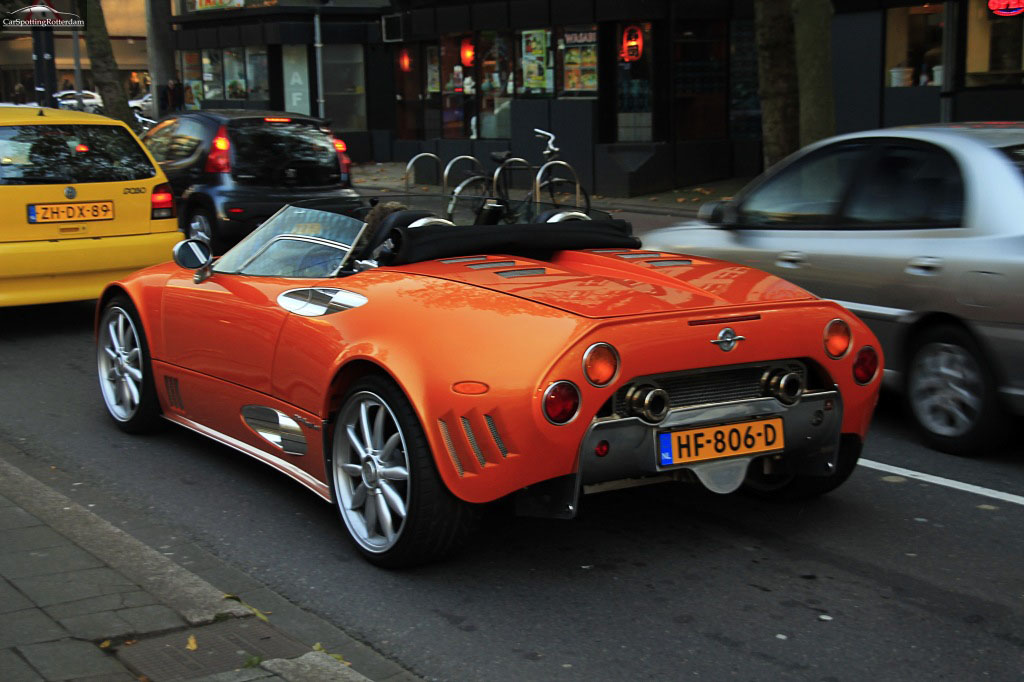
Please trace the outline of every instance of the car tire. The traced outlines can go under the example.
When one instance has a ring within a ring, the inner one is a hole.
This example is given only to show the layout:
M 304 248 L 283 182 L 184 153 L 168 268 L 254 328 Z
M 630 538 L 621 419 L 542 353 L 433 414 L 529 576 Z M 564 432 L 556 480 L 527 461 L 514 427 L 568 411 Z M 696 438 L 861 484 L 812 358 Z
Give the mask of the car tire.
M 855 435 L 843 435 L 840 439 L 840 443 L 835 470 L 832 474 L 825 476 L 816 476 L 800 474 L 766 474 L 760 473 L 759 461 L 752 462 L 741 491 L 750 496 L 777 502 L 795 502 L 816 498 L 835 490 L 847 480 L 856 468 L 862 448 L 862 441 Z
M 955 325 L 942 325 L 929 328 L 913 338 L 908 355 L 903 394 L 906 408 L 926 444 L 935 449 L 955 455 L 974 456 L 989 452 L 1004 444 L 1008 422 L 998 395 L 995 375 L 976 341 L 967 330 Z
M 380 567 L 397 568 L 418 565 L 442 558 L 466 542 L 476 527 L 479 517 L 478 508 L 455 497 L 441 480 L 425 435 L 411 404 L 399 388 L 385 376 L 371 375 L 356 382 L 347 392 L 335 421 L 331 450 L 327 463 L 327 473 L 335 505 L 356 547 L 367 560 Z
M 128 433 L 142 433 L 154 431 L 160 423 L 161 410 L 153 376 L 149 351 L 143 327 L 134 306 L 126 296 L 118 295 L 106 303 L 100 317 L 97 338 L 97 368 L 101 392 L 108 412 L 120 429 Z
M 214 254 L 219 255 L 224 251 L 222 238 L 218 233 L 218 227 L 216 217 L 207 209 L 200 206 L 194 206 L 188 212 L 184 227 L 187 239 L 199 239 L 207 242 Z

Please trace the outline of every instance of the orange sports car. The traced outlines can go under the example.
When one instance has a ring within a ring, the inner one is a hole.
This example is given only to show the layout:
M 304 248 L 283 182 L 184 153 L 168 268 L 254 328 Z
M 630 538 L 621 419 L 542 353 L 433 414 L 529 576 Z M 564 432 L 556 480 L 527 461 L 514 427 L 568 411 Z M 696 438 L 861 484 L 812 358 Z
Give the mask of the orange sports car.
M 554 214 L 546 224 L 457 226 L 426 211 L 403 209 L 366 216 L 366 208 L 319 201 L 285 207 L 225 255 L 214 261 L 205 242 L 190 239 L 175 246 L 175 262 L 148 268 L 108 286 L 97 305 L 97 360 L 102 395 L 110 415 L 125 432 L 145 432 L 165 419 L 205 435 L 283 471 L 335 506 L 358 549 L 374 564 L 400 566 L 436 559 L 469 536 L 482 504 L 511 495 L 522 514 L 571 518 L 584 494 L 667 480 L 691 482 L 721 494 L 742 490 L 770 498 L 799 499 L 826 493 L 844 482 L 854 469 L 879 392 L 881 359 L 873 333 L 847 310 L 763 271 L 706 258 L 642 250 L 624 221 L 586 220 L 577 212 Z

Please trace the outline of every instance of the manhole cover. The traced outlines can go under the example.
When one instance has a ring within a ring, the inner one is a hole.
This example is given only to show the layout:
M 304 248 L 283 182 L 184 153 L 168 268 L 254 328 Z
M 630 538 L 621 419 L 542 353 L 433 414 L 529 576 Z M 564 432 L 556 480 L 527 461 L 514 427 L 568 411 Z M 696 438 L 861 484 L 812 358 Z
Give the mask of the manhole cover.
M 261 661 L 277 658 L 292 658 L 311 651 L 309 647 L 281 633 L 271 626 L 254 618 L 230 620 L 141 641 L 134 645 L 119 648 L 116 655 L 123 663 L 155 682 L 168 682 L 193 679 L 257 664 Z M 190 635 L 195 638 L 195 650 L 188 649 Z

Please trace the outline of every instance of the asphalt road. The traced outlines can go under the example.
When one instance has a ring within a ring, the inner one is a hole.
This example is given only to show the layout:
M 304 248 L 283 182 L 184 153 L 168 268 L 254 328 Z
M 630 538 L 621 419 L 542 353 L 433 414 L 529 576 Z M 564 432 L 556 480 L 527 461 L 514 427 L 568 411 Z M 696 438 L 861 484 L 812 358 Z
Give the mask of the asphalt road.
M 425 678 L 467 680 L 755 679 L 848 680 L 1020 679 L 1024 673 L 1024 505 L 861 467 L 847 484 L 821 501 L 783 507 L 734 496 L 718 497 L 675 483 L 586 497 L 580 518 L 572 522 L 517 519 L 500 507 L 492 510 L 475 544 L 444 564 L 390 573 L 361 561 L 330 506 L 260 463 L 175 426 L 152 438 L 122 435 L 105 414 L 96 384 L 90 303 L 0 309 L 0 437 L 29 453 L 39 466 L 65 469 L 80 486 L 62 491 L 116 524 L 142 528 L 149 521 L 166 524 L 300 605 L 319 614 Z M 916 444 L 894 401 L 885 400 L 875 420 L 865 458 L 1024 497 L 1024 449 L 1020 446 L 969 461 L 935 453 Z

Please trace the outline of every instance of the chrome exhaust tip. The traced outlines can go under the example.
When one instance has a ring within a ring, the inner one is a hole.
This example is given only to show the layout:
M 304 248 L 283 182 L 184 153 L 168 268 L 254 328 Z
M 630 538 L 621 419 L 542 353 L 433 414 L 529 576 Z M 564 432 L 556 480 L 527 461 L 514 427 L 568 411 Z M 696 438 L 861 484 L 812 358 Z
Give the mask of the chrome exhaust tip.
M 764 383 L 766 390 L 781 403 L 788 406 L 796 404 L 803 395 L 805 388 L 804 378 L 798 373 L 784 370 L 775 370 L 765 375 Z
M 648 385 L 632 387 L 627 393 L 626 402 L 630 412 L 650 423 L 657 423 L 662 421 L 667 415 L 670 408 L 670 399 L 668 393 L 663 389 Z

